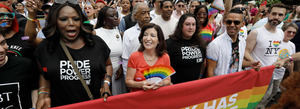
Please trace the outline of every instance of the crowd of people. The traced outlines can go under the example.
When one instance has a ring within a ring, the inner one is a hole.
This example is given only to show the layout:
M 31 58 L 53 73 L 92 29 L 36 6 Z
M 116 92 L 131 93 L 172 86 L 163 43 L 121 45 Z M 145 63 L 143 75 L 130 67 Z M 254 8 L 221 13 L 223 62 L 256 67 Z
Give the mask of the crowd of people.
M 242 71 L 252 69 L 259 71 L 261 67 L 272 65 L 276 66 L 267 92 L 257 107 L 264 109 L 276 101 L 275 97 L 286 91 L 292 91 L 293 87 L 300 87 L 296 84 L 291 84 L 299 80 L 295 76 L 299 75 L 300 70 L 294 69 L 298 67 L 297 61 L 300 60 L 299 48 L 300 12 L 300 6 L 287 6 L 281 3 L 257 5 L 256 1 L 250 1 L 246 3 L 233 3 L 233 0 L 224 0 L 225 11 L 204 0 L 81 0 L 0 0 L 0 96 L 4 97 L 0 103 L 0 108 L 33 108 L 42 109 L 86 101 L 103 97 L 105 102 L 111 96 L 142 90 L 154 90 L 165 86 Z M 176 70 L 175 74 L 157 83 L 148 81 L 144 76 L 143 71 L 154 66 L 169 66 Z M 277 102 L 281 102 L 273 107 L 298 107 L 297 103 L 300 98 L 285 100 L 289 95 L 283 94 L 283 98 Z M 283 80 L 284 86 L 280 86 Z

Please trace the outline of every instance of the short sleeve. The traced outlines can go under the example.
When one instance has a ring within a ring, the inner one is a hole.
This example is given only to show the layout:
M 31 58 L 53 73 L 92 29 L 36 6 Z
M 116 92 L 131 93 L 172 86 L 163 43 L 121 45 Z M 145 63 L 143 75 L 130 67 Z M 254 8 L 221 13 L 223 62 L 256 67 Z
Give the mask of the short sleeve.
M 171 66 L 170 63 L 170 58 L 168 54 L 166 52 L 163 56 L 163 58 L 165 65 L 170 66 Z
M 218 53 L 219 50 L 217 46 L 214 42 L 211 42 L 208 46 L 206 52 L 207 52 L 206 56 L 208 60 L 209 59 L 216 61 L 218 60 L 219 52 Z
M 137 54 L 135 51 L 133 54 L 132 52 L 132 54 L 129 58 L 127 67 L 135 68 L 136 70 L 136 62 L 135 61 L 137 57 L 136 53 Z

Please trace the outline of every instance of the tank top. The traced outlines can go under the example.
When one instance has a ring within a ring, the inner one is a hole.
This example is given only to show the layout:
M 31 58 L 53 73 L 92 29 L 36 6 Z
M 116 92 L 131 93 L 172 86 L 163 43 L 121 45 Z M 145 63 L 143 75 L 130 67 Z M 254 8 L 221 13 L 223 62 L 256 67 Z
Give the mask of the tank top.
M 280 29 L 276 29 L 276 32 L 274 33 L 269 32 L 265 27 L 266 26 L 264 26 L 257 29 L 256 30 L 257 32 L 256 45 L 251 54 L 254 60 L 259 61 L 261 62 L 262 66 L 266 66 L 271 65 L 275 62 L 278 57 L 279 52 L 281 43 L 282 43 L 283 38 L 284 34 L 282 30 Z

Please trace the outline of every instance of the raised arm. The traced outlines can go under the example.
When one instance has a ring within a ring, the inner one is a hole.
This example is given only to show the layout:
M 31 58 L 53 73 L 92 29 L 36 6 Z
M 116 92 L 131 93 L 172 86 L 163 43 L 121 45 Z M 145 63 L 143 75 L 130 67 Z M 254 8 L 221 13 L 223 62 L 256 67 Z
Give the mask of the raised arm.
M 39 7 L 38 5 L 40 1 L 38 0 L 28 0 L 26 4 L 26 8 L 28 11 L 28 15 L 26 24 L 25 29 L 25 36 L 29 36 L 29 42 L 34 45 L 38 45 L 42 40 L 43 39 L 37 38 L 36 39 L 37 33 L 36 29 L 38 24 L 39 24 L 39 20 L 36 19 L 36 15 L 38 7 Z

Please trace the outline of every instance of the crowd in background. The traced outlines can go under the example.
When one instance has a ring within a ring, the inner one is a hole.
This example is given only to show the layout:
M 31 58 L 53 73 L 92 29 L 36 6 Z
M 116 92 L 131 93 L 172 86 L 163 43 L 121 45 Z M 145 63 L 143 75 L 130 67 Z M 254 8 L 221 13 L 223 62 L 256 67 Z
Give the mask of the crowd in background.
M 258 70 L 262 67 L 271 65 L 278 61 L 287 59 L 284 67 L 279 67 L 274 70 L 273 76 L 267 92 L 257 107 L 262 109 L 276 103 L 284 89 L 290 89 L 288 81 L 295 82 L 291 78 L 299 75 L 298 62 L 291 56 L 300 50 L 299 28 L 300 24 L 300 5 L 287 6 L 281 3 L 271 4 L 256 1 L 238 2 L 233 3 L 233 0 L 224 0 L 224 11 L 211 3 L 214 1 L 196 0 L 64 0 L 0 0 L 0 95 L 6 94 L 7 98 L 0 102 L 0 108 L 34 108 L 41 109 L 75 103 L 103 97 L 106 101 L 108 96 L 112 96 L 142 90 L 152 90 L 161 87 L 185 82 L 252 69 Z M 169 66 L 175 69 L 175 74 L 157 83 L 147 81 L 143 74 L 143 70 L 154 66 Z M 272 107 L 299 107 L 300 96 L 292 100 L 278 100 L 283 104 Z M 280 83 L 286 79 L 283 87 Z M 287 94 L 282 94 L 287 98 Z

